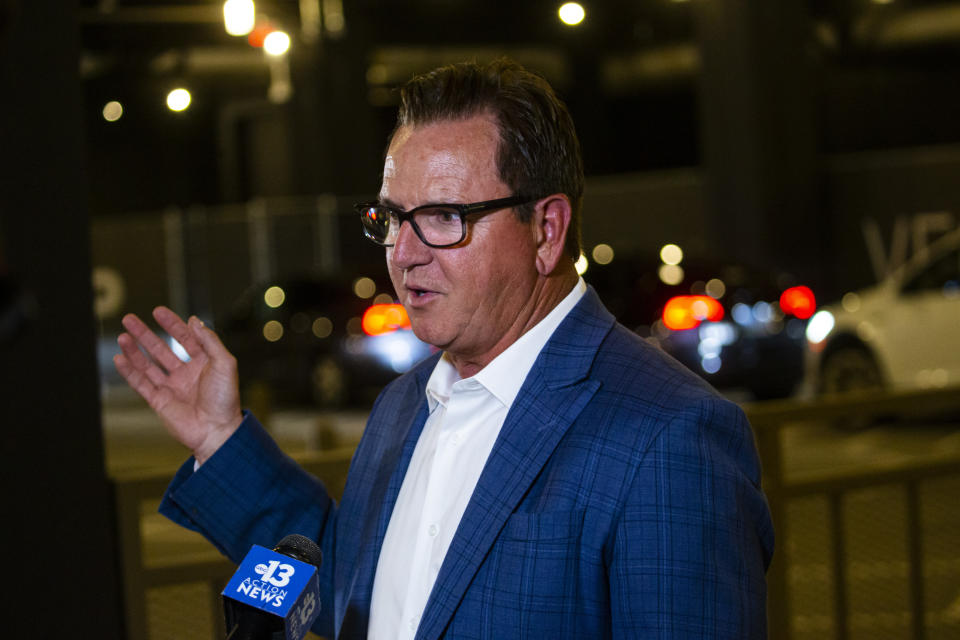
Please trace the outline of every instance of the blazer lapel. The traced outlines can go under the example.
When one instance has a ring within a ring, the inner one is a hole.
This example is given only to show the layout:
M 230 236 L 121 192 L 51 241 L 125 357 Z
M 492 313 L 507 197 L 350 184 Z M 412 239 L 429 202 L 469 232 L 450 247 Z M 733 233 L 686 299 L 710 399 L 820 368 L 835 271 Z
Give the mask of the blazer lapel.
M 509 412 L 447 553 L 424 612 L 416 637 L 422 640 L 438 638 L 442 635 L 477 571 L 504 525 L 536 478 L 569 427 L 599 388 L 600 383 L 587 377 L 599 344 L 615 322 L 603 306 L 591 287 L 578 304 L 563 321 L 542 351 Z
M 372 444 L 372 451 L 365 451 L 363 455 L 355 455 L 352 465 L 359 463 L 357 470 L 351 469 L 351 476 L 355 473 L 360 480 L 359 496 L 342 503 L 361 507 L 352 509 L 348 517 L 341 513 L 338 527 L 341 546 L 337 556 L 356 560 L 337 563 L 337 569 L 344 568 L 344 573 L 336 591 L 345 597 L 342 619 L 337 629 L 337 637 L 366 637 L 375 571 L 389 520 L 414 449 L 428 414 L 425 393 L 426 384 L 437 358 L 431 358 L 429 363 L 419 369 L 408 387 L 395 395 L 400 400 L 393 406 L 381 406 L 367 429 L 382 440 Z

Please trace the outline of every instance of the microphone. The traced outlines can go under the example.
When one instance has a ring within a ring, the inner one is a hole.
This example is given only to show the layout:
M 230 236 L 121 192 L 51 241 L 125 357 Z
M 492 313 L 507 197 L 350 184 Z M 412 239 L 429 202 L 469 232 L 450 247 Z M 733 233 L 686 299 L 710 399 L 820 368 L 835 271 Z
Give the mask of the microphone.
M 285 537 L 271 550 L 257 545 L 253 546 L 222 592 L 228 640 L 302 640 L 320 613 L 320 606 L 318 570 L 322 560 L 322 552 L 315 542 L 305 536 L 293 534 Z

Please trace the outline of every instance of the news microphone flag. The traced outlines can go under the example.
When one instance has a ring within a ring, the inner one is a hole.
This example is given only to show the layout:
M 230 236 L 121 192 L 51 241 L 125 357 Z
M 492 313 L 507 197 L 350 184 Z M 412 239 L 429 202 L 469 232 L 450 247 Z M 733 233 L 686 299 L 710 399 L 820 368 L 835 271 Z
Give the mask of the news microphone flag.
M 318 567 L 270 549 L 254 545 L 222 592 L 227 629 L 230 638 L 302 640 L 320 613 Z M 286 538 L 276 548 L 283 549 Z

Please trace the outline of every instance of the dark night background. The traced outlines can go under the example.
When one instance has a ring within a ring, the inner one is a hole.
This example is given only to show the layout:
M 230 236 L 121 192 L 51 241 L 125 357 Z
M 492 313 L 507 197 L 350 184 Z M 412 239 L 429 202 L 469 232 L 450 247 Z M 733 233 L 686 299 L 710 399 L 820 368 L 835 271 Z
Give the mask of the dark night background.
M 959 198 L 952 180 L 930 177 L 956 168 L 955 144 L 960 140 L 958 64 L 960 52 L 960 4 L 927 0 L 750 2 L 746 1 L 607 0 L 588 4 L 586 21 L 574 28 L 556 20 L 556 1 L 318 1 L 322 13 L 342 9 L 343 30 L 331 30 L 329 20 L 311 32 L 298 1 L 257 3 L 258 12 L 294 35 L 289 58 L 293 97 L 280 105 L 266 99 L 271 74 L 261 52 L 223 31 L 219 3 L 85 0 L 79 8 L 88 207 L 94 220 L 179 207 L 214 207 L 257 197 L 326 195 L 367 197 L 378 190 L 381 153 L 394 122 L 395 88 L 412 74 L 446 62 L 508 54 L 548 77 L 571 107 L 583 144 L 587 175 L 593 182 L 638 184 L 679 171 L 693 172 L 695 184 L 682 203 L 654 185 L 649 203 L 627 188 L 601 202 L 587 191 L 585 234 L 603 228 L 611 208 L 633 212 L 627 237 L 662 236 L 656 221 L 666 215 L 686 217 L 704 229 L 696 238 L 676 238 L 715 258 L 791 268 L 831 299 L 851 287 L 872 283 L 860 227 L 868 216 L 890 235 L 896 218 L 926 211 L 953 211 Z M 176 84 L 190 87 L 194 102 L 185 113 L 171 113 L 162 98 Z M 119 122 L 105 122 L 100 111 L 108 100 L 122 101 L 125 111 Z M 929 167 L 929 154 L 949 157 Z

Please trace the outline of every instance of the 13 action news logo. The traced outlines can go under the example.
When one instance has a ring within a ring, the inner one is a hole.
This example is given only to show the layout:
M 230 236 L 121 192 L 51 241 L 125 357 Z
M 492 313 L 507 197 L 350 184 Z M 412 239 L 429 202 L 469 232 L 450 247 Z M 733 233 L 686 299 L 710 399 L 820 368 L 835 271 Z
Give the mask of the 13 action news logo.
M 238 585 L 237 592 L 245 595 L 250 598 L 278 608 L 282 606 L 284 598 L 288 595 L 288 591 L 282 588 L 288 586 L 296 570 L 292 565 L 275 560 L 271 560 L 265 564 L 257 564 L 253 570 L 261 577 L 259 579 L 245 578 L 242 583 Z
M 236 623 L 242 609 L 236 609 L 233 605 L 241 605 L 254 608 L 282 620 L 285 640 L 301 639 L 318 615 L 321 607 L 317 566 L 254 544 L 223 592 L 225 609 L 228 624 Z

